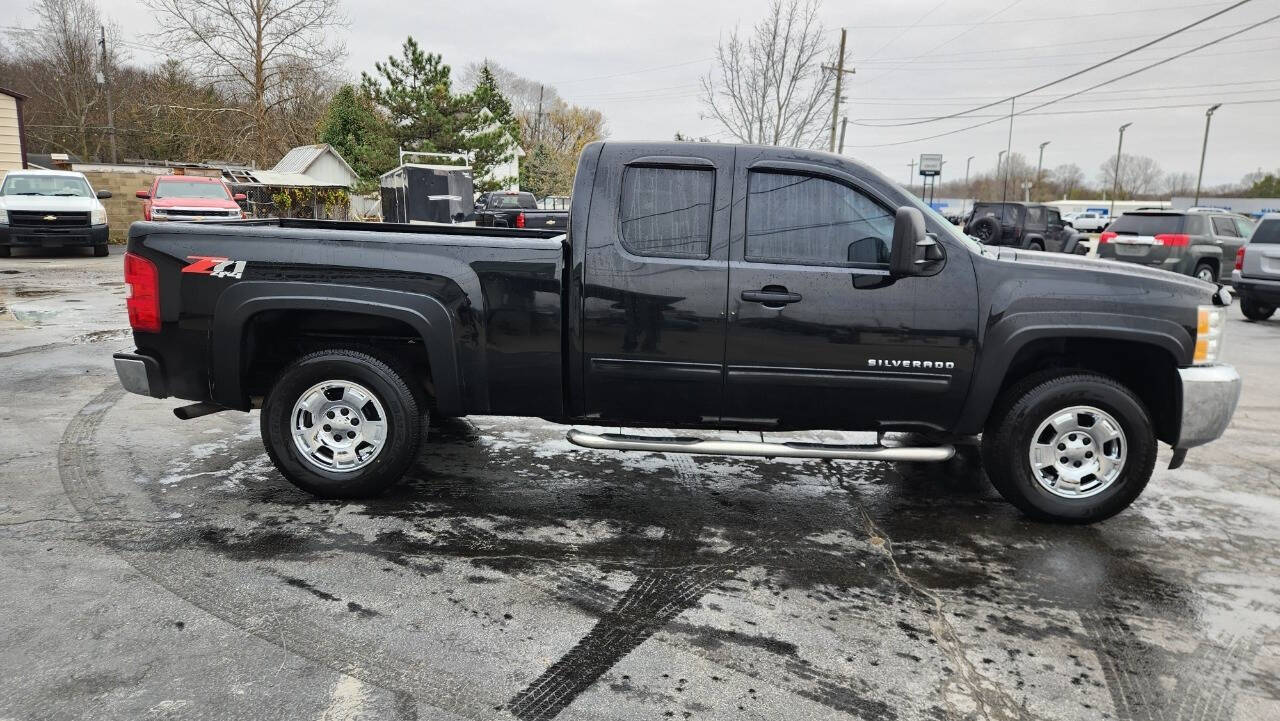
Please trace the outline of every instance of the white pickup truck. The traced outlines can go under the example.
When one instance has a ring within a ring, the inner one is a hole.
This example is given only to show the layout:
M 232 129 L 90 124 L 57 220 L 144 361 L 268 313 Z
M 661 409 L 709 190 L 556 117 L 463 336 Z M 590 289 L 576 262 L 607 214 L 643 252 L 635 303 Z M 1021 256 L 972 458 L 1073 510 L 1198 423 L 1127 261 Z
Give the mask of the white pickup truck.
M 1081 212 L 1068 217 L 1064 216 L 1070 226 L 1078 231 L 1085 232 L 1100 232 L 1109 224 L 1110 219 L 1106 216 L 1096 212 Z
M 100 200 L 111 197 L 111 192 L 103 190 L 94 192 L 84 175 L 78 172 L 45 170 L 16 170 L 7 172 L 0 183 L 0 257 L 10 257 L 13 248 L 92 247 L 96 257 L 107 257 L 109 230 L 106 211 Z

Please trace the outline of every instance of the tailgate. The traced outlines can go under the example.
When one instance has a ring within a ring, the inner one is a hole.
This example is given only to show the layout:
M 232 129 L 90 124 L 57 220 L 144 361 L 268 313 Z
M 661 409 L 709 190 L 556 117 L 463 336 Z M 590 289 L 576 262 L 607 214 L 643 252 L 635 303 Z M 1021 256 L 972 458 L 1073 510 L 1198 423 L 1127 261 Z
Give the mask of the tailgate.
M 1246 244 L 1244 261 L 1241 273 L 1245 277 L 1264 278 L 1274 280 L 1280 280 L 1280 245 L 1264 244 Z
M 1169 248 L 1153 235 L 1118 234 L 1107 242 L 1113 246 L 1117 258 L 1137 262 L 1155 264 L 1162 263 L 1169 255 Z

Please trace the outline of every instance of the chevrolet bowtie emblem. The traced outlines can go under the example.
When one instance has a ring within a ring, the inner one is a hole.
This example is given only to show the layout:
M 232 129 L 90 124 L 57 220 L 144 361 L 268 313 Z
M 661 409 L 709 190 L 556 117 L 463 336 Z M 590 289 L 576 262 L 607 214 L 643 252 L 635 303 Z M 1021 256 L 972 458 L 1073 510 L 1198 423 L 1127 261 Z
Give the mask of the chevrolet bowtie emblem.
M 43 217 L 43 220 L 48 221 L 55 221 L 57 220 L 57 216 L 51 214 Z

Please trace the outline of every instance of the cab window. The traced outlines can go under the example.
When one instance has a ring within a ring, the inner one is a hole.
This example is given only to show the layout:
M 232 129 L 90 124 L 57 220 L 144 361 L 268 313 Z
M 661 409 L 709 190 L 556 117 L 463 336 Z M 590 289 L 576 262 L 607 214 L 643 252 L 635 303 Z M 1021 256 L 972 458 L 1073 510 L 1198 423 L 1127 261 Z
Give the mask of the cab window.
M 747 261 L 879 269 L 888 268 L 895 215 L 888 208 L 855 189 L 830 179 L 809 175 L 754 171 L 748 174 L 748 184 L 745 256 Z

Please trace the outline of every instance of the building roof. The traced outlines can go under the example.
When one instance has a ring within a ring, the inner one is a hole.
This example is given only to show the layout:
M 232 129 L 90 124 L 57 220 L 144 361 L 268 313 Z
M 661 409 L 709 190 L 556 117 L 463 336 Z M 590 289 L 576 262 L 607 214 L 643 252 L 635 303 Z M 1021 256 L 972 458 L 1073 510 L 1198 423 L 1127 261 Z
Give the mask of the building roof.
M 25 100 L 29 98 L 26 95 L 10 89 L 0 86 L 0 94 L 2 94 L 10 96 L 20 100 Z
M 326 153 L 331 153 L 354 178 L 359 176 L 333 147 L 328 144 L 316 144 L 295 147 L 288 152 L 275 166 L 272 170 L 276 172 L 287 173 L 305 173 L 317 159 Z
M 300 172 L 279 172 L 275 170 L 254 170 L 249 174 L 257 184 L 272 186 L 295 187 L 315 187 L 346 188 L 345 184 L 326 182 L 322 181 Z M 235 185 L 252 184 L 241 182 L 233 181 Z

